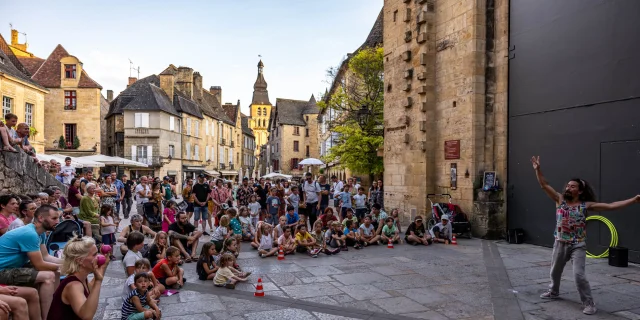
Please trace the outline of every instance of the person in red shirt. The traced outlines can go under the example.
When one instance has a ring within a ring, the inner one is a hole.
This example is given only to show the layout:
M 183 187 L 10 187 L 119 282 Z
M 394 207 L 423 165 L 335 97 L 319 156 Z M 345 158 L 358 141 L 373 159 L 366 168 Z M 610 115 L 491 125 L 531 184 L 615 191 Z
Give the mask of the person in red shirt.
M 323 214 L 318 218 L 321 222 L 322 220 L 323 229 L 327 229 L 328 225 L 329 227 L 333 221 L 338 221 L 337 217 L 334 215 L 333 208 L 329 207 L 325 209 L 324 214 Z
M 167 249 L 166 254 L 167 258 L 160 260 L 152 270 L 152 272 L 156 278 L 165 288 L 177 286 L 177 288 L 181 288 L 184 284 L 185 279 L 183 277 L 184 270 L 178 266 L 180 259 L 180 252 L 178 248 L 172 246 Z

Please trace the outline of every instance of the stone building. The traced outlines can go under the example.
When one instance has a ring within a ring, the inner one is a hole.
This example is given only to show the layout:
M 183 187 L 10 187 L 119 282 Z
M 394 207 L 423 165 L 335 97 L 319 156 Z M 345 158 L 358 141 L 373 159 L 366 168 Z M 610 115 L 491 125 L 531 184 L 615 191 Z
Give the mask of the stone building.
M 302 160 L 309 157 L 318 158 L 320 150 L 318 141 L 319 137 L 318 128 L 318 122 L 319 110 L 316 104 L 315 97 L 312 95 L 309 101 L 277 98 L 275 107 L 273 109 L 268 128 L 270 133 L 268 143 L 267 152 L 269 152 L 269 165 L 272 172 L 278 172 L 292 175 L 296 177 L 301 177 L 304 172 L 302 166 L 297 164 Z
M 431 206 L 425 195 L 429 193 L 449 193 L 466 213 L 473 217 L 474 186 L 481 182 L 483 171 L 495 171 L 501 182 L 505 181 L 507 145 L 506 134 L 506 95 L 508 51 L 508 0 L 477 1 L 473 0 L 384 0 L 384 37 L 385 106 L 384 111 L 385 131 L 384 154 L 385 208 L 401 208 L 407 217 L 429 214 Z
M 215 177 L 225 172 L 228 164 L 233 167 L 236 163 L 233 158 L 236 142 L 232 146 L 230 141 L 235 139 L 234 130 L 238 124 L 227 116 L 220 103 L 222 93 L 220 87 L 213 87 L 209 90 L 203 89 L 202 76 L 188 67 L 177 67 L 171 65 L 158 75 L 154 75 L 138 80 L 130 77 L 128 87 L 112 101 L 106 119 L 108 128 L 107 133 L 108 154 L 125 157 L 148 164 L 149 170 L 135 170 L 131 175 L 151 174 L 155 176 L 170 176 L 181 182 L 185 177 L 194 177 L 200 173 L 206 173 Z
M 325 94 L 323 98 L 324 102 L 328 104 L 331 97 L 339 88 L 346 92 L 350 85 L 350 78 L 352 73 L 349 69 L 349 63 L 352 56 L 358 53 L 362 49 L 382 46 L 383 26 L 383 10 L 381 10 L 371 30 L 364 43 L 352 53 L 348 53 L 346 57 L 337 68 L 335 72 L 335 76 L 329 89 Z M 321 110 L 321 116 L 319 117 L 320 127 L 320 155 L 325 156 L 334 145 L 339 137 L 338 133 L 333 132 L 331 122 L 340 118 L 340 111 L 333 108 L 329 105 L 328 107 Z M 330 177 L 334 175 L 345 182 L 347 178 L 355 176 L 348 168 L 341 167 L 339 159 L 326 164 L 325 174 Z M 360 184 L 366 187 L 370 185 L 368 173 L 362 173 L 361 177 L 356 177 L 360 180 Z
M 44 150 L 48 153 L 61 153 L 59 146 L 59 138 L 64 137 L 65 147 L 64 153 L 74 156 L 90 155 L 99 152 L 101 140 L 101 119 L 100 115 L 102 98 L 101 91 L 102 87 L 95 81 L 90 78 L 80 59 L 68 53 L 60 43 L 45 60 L 27 52 L 27 44 L 18 44 L 17 31 L 12 30 L 12 50 L 19 53 L 18 58 L 25 67 L 33 80 L 49 90 L 44 102 L 44 116 L 47 120 L 44 124 L 43 136 L 44 140 Z M 79 146 L 74 143 L 79 141 Z
M 253 131 L 249 127 L 249 119 L 247 115 L 241 114 L 242 136 L 242 146 L 241 150 L 242 162 L 242 170 L 243 176 L 251 177 L 255 177 L 256 161 L 256 157 L 255 152 L 256 148 L 255 137 Z
M 4 121 L 4 115 L 8 113 L 17 114 L 19 122 L 25 122 L 39 133 L 30 138 L 30 142 L 35 148 L 37 153 L 44 153 L 44 141 L 45 97 L 50 91 L 29 77 L 30 73 L 22 64 L 14 52 L 6 42 L 4 38 L 0 34 L 0 95 L 2 99 L 2 121 Z M 15 35 L 17 43 L 17 31 Z M 13 37 L 15 30 L 12 30 Z M 26 51 L 26 43 L 24 47 Z
M 264 63 L 260 60 L 258 64 L 258 73 L 257 78 L 254 84 L 254 90 L 250 110 L 249 127 L 254 131 L 256 145 L 255 154 L 258 158 L 260 154 L 260 146 L 267 144 L 269 136 L 269 132 L 268 128 L 270 119 L 272 106 L 269 100 L 267 88 L 267 83 L 263 74 Z

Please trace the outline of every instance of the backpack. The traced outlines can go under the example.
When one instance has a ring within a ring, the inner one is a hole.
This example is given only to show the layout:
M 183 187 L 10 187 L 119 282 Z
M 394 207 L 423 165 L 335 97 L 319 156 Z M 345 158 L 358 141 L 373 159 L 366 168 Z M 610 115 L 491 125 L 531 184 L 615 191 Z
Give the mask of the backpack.
M 144 214 L 148 222 L 151 229 L 155 231 L 157 229 L 161 229 L 162 219 L 162 215 L 160 211 L 159 205 L 153 202 L 148 202 L 143 204 L 143 208 Z
M 50 233 L 46 240 L 46 247 L 51 255 L 59 258 L 62 256 L 62 252 L 66 243 L 74 236 L 83 237 L 83 231 L 82 224 L 74 220 L 64 220 L 57 225 L 54 231 Z

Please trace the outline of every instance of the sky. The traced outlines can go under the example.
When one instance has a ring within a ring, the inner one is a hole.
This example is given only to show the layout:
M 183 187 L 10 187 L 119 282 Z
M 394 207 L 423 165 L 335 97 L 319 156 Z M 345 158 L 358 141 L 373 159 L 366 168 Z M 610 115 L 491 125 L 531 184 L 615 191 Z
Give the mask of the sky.
M 203 87 L 221 86 L 223 103 L 241 101 L 242 112 L 248 114 L 257 72 L 257 62 L 262 59 L 271 103 L 275 104 L 277 98 L 308 100 L 313 93 L 317 98 L 329 85 L 326 70 L 330 67 L 339 65 L 347 53 L 351 53 L 364 42 L 382 7 L 383 0 L 282 0 L 136 1 L 111 0 L 107 3 L 100 1 L 65 1 L 63 6 L 56 1 L 0 1 L 0 34 L 10 42 L 10 22 L 18 31 L 26 33 L 30 52 L 44 59 L 61 43 L 70 54 L 79 58 L 88 74 L 103 86 L 103 96 L 109 88 L 117 95 L 125 89 L 130 72 L 129 58 L 140 71 L 140 78 L 159 73 L 170 64 L 191 67 L 203 76 Z M 20 35 L 20 42 L 24 42 L 25 35 Z M 131 71 L 132 76 L 137 77 L 137 71 Z

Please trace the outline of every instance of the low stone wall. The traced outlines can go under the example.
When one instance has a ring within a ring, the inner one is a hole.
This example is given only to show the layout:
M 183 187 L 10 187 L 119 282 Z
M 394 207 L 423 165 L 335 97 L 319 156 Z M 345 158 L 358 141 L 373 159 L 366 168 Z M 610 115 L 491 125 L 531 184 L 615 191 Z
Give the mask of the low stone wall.
M 505 238 L 506 234 L 506 210 L 504 201 L 502 200 L 503 192 L 501 191 L 491 191 L 487 192 L 483 191 L 477 191 L 477 198 L 473 203 L 473 213 L 471 217 L 472 234 L 476 237 L 495 240 Z
M 23 195 L 37 193 L 48 187 L 57 186 L 63 190 L 63 195 L 66 195 L 68 188 L 58 181 L 42 167 L 33 161 L 33 159 L 20 149 L 20 153 L 6 152 L 0 152 L 0 194 L 12 193 Z

